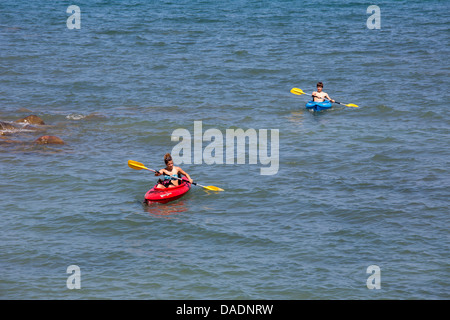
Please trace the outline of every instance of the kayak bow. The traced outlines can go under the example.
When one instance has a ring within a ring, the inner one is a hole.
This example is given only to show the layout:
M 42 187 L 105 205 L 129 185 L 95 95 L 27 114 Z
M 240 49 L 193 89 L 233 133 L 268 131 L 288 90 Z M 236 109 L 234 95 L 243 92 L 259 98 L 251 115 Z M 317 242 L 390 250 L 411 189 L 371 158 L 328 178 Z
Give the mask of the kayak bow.
M 154 202 L 162 203 L 166 203 L 180 198 L 186 194 L 191 188 L 191 183 L 184 177 L 181 179 L 183 180 L 180 184 L 176 186 L 170 187 L 157 188 L 158 184 L 157 184 L 145 194 L 145 200 L 147 204 Z
M 330 101 L 326 100 L 322 102 L 309 101 L 306 105 L 305 105 L 307 109 L 315 111 L 320 111 L 329 109 L 332 107 L 332 103 Z

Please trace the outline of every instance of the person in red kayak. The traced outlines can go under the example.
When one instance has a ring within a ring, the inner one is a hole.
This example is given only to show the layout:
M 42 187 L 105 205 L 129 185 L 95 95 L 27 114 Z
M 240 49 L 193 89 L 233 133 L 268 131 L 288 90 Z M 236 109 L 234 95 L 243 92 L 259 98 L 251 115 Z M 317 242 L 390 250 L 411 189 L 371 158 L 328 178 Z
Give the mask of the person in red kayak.
M 314 102 L 322 102 L 326 99 L 334 103 L 335 101 L 330 98 L 327 93 L 322 91 L 323 89 L 323 84 L 322 82 L 318 82 L 317 85 L 317 91 L 316 91 L 312 93 L 312 97 Z
M 191 184 L 193 181 L 188 174 L 179 167 L 173 165 L 173 161 L 169 152 L 164 157 L 165 165 L 166 163 L 166 168 L 158 170 L 155 174 L 155 176 L 159 176 L 164 175 L 164 179 L 159 179 L 158 182 L 157 188 L 165 188 L 177 186 L 181 181 L 177 178 L 181 178 L 183 174 L 188 179 Z

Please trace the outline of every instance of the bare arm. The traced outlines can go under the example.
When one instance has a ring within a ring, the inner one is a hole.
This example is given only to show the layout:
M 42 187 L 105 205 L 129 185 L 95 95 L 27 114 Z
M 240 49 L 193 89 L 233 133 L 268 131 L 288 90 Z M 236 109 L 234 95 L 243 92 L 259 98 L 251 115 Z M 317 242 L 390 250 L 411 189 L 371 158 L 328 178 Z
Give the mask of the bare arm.
M 331 99 L 327 93 L 325 96 L 325 97 L 332 102 L 335 102 L 335 100 Z
M 190 183 L 194 182 L 193 181 L 187 173 L 179 167 L 178 168 L 178 172 L 182 174 L 187 177 Z
M 155 172 L 155 176 L 159 176 L 164 174 L 169 175 L 170 175 L 165 169 L 161 169 Z

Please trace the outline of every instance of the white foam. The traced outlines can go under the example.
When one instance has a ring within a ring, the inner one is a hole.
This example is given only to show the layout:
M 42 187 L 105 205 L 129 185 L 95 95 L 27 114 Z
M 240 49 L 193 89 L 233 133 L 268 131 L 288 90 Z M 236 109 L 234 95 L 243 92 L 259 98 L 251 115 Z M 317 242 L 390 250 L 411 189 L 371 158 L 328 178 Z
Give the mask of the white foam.
M 76 120 L 80 120 L 86 117 L 85 115 L 77 114 L 71 114 L 66 116 L 67 119 Z

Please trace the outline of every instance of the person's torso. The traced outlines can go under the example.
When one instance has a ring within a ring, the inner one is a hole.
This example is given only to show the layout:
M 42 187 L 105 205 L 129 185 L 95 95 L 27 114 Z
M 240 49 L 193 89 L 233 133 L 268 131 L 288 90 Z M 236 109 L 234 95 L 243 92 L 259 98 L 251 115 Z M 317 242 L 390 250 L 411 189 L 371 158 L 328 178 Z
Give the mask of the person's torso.
M 325 101 L 324 100 L 327 95 L 327 93 L 323 92 L 315 92 L 315 94 L 314 101 L 321 102 Z

